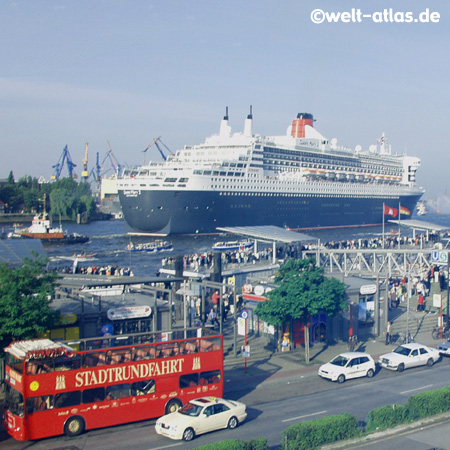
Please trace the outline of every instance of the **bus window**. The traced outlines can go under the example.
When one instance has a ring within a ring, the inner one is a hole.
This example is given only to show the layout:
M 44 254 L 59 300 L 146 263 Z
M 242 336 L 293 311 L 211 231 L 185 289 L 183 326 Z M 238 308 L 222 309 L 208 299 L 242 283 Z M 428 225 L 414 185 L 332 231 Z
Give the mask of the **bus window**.
M 197 353 L 198 349 L 198 341 L 194 340 L 196 341 L 190 341 L 182 342 L 180 346 L 180 353 L 183 354 L 188 354 Z
M 140 361 L 144 360 L 153 359 L 155 358 L 156 351 L 155 346 L 146 346 L 144 347 L 134 348 L 133 351 L 133 356 L 134 361 Z
M 127 349 L 128 350 L 118 350 L 108 351 L 107 354 L 107 363 L 110 364 L 117 364 L 129 362 L 131 361 L 131 350 Z
M 51 360 L 31 360 L 26 363 L 26 374 L 29 375 L 34 375 L 39 374 L 48 373 L 53 371 L 53 361 Z
M 81 403 L 81 392 L 79 391 L 71 391 L 73 392 L 69 392 L 58 394 L 57 393 L 54 397 L 54 407 L 57 408 L 65 408 L 73 406 L 78 405 Z
M 21 374 L 22 374 L 23 368 L 23 360 L 21 359 L 16 358 L 11 354 L 7 353 L 6 356 L 6 365 L 10 367 L 12 369 Z
M 88 389 L 83 391 L 82 396 L 82 403 L 92 403 L 102 401 L 106 400 L 105 399 L 105 388 L 95 388 L 91 389 Z
M 220 338 L 209 338 L 207 339 L 201 339 L 200 342 L 200 351 L 202 352 L 217 351 L 221 349 L 221 342 Z
M 79 369 L 81 366 L 81 359 L 79 356 L 75 356 L 70 358 L 64 357 L 56 358 L 54 361 L 54 370 L 57 371 L 63 371 Z
M 220 370 L 216 370 L 212 371 L 204 372 L 200 373 L 200 377 L 199 384 L 202 385 L 210 384 L 219 383 L 221 379 L 221 374 Z
M 4 407 L 11 412 L 11 413 L 20 417 L 24 415 L 24 399 L 22 394 L 8 384 L 6 384 L 6 388 L 5 403 Z
M 53 408 L 53 396 L 49 395 L 44 396 L 32 397 L 27 399 L 26 408 L 27 414 L 31 414 L 37 412 L 48 410 Z
M 106 400 L 114 400 L 122 398 L 126 398 L 130 396 L 130 384 L 119 384 L 121 385 L 116 385 L 108 386 L 106 389 Z
M 161 344 L 157 345 L 157 353 L 158 357 L 164 358 L 168 357 L 177 356 L 179 355 L 179 347 L 177 342 L 172 342 L 174 343 L 169 343 Z
M 92 367 L 101 366 L 105 365 L 106 361 L 105 354 L 104 352 L 94 352 L 90 353 L 87 353 L 83 355 L 83 367 Z
M 179 387 L 182 388 L 193 387 L 198 385 L 198 375 L 199 374 L 195 373 L 193 374 L 181 375 L 179 379 Z
M 132 382 L 131 389 L 131 393 L 133 396 L 137 396 L 150 394 L 155 392 L 156 390 L 156 384 L 154 379 L 150 379 L 150 380 L 141 381 L 133 383 Z

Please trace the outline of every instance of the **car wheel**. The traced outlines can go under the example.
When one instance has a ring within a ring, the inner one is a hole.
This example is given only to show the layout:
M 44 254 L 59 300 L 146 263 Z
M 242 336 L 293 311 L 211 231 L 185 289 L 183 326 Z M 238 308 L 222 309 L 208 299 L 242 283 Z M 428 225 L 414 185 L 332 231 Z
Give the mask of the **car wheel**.
M 235 429 L 239 424 L 238 419 L 234 416 L 230 418 L 228 422 L 228 428 L 231 429 Z
M 182 439 L 186 441 L 190 441 L 195 437 L 195 433 L 193 429 L 191 428 L 187 428 L 183 433 Z
M 429 367 L 432 367 L 434 363 L 433 359 L 431 358 L 429 358 L 426 365 Z
M 172 413 L 177 411 L 182 407 L 182 403 L 180 400 L 176 399 L 171 399 L 167 404 L 165 410 L 165 414 L 167 414 Z
M 399 365 L 397 369 L 399 373 L 400 372 L 403 372 L 405 368 L 404 364 L 403 363 Z
M 339 375 L 337 379 L 338 383 L 342 384 L 343 383 L 345 382 L 345 377 L 342 373 L 341 375 Z
M 372 378 L 374 375 L 374 371 L 373 369 L 369 369 L 367 372 L 367 374 L 366 374 L 368 378 Z
M 85 427 L 85 424 L 84 419 L 78 416 L 74 416 L 67 420 L 67 421 L 64 426 L 64 434 L 67 436 L 72 437 L 80 435 L 84 431 Z

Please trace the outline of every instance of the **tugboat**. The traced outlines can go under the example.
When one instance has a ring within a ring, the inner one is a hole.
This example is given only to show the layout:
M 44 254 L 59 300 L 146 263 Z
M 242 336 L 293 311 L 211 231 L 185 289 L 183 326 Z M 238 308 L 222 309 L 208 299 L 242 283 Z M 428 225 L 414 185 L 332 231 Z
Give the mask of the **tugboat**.
M 58 227 L 53 227 L 51 219 L 45 208 L 45 194 L 44 197 L 44 211 L 35 215 L 29 228 L 21 229 L 15 228 L 14 232 L 9 234 L 9 237 L 16 238 L 28 238 L 41 239 L 43 243 L 62 244 L 78 244 L 86 242 L 90 240 L 87 236 L 76 233 L 69 234 L 62 229 L 61 225 Z

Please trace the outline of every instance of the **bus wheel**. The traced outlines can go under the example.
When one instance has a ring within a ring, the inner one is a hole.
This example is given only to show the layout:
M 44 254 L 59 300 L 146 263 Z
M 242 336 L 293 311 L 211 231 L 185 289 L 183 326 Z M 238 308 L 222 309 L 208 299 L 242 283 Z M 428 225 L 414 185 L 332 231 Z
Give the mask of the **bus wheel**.
M 74 416 L 67 420 L 64 427 L 64 434 L 70 437 L 78 436 L 79 435 L 84 432 L 85 426 L 84 419 L 78 416 Z
M 167 414 L 175 412 L 179 410 L 182 406 L 182 402 L 178 399 L 171 399 L 167 404 L 165 410 L 165 414 Z

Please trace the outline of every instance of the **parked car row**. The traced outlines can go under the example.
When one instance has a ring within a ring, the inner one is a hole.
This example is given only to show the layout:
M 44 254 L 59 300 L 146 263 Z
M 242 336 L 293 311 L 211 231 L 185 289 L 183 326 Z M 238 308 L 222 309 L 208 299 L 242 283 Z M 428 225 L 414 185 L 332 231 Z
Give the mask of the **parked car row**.
M 419 366 L 426 366 L 430 367 L 440 360 L 442 354 L 450 355 L 450 340 L 445 343 L 439 345 L 437 349 L 432 348 L 418 343 L 411 343 L 403 344 L 398 347 L 392 352 L 384 354 L 379 357 L 378 364 L 383 368 L 402 372 L 407 368 Z M 377 365 L 371 355 L 361 352 L 346 352 L 337 356 L 329 362 L 323 365 L 319 368 L 318 375 L 323 378 L 341 383 L 353 378 L 364 377 L 372 378 L 375 374 Z

